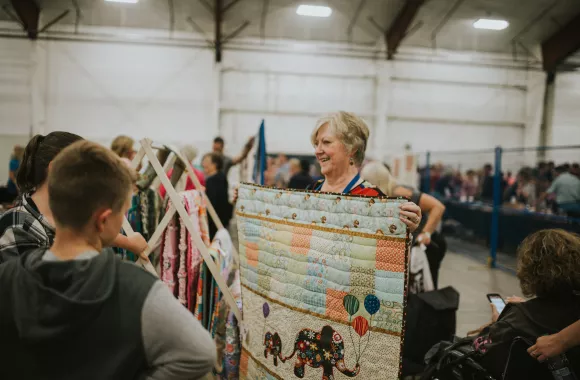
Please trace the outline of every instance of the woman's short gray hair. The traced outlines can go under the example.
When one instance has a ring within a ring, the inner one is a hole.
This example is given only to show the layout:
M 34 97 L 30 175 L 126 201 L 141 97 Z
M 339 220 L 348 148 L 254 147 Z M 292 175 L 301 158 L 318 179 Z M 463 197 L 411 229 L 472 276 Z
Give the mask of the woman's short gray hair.
M 355 165 L 359 166 L 363 163 L 368 140 L 370 133 L 369 129 L 364 120 L 354 114 L 349 112 L 340 111 L 331 114 L 318 120 L 314 129 L 311 135 L 311 143 L 316 146 L 318 132 L 321 127 L 328 124 L 330 129 L 346 147 L 348 151 L 352 153 Z

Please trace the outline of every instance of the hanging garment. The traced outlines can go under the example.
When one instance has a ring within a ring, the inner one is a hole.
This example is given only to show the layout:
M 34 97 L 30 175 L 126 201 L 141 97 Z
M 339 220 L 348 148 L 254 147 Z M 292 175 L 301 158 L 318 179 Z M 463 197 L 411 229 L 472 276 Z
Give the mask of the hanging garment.
M 218 363 L 221 363 L 221 369 L 214 374 L 220 379 L 228 380 L 239 378 L 239 366 L 241 347 L 240 332 L 237 319 L 227 303 L 219 293 L 219 303 L 214 312 L 214 316 L 211 330 L 214 337 L 218 351 Z M 240 311 L 242 310 L 241 288 L 239 270 L 235 265 L 233 253 L 233 243 L 227 229 L 219 229 L 211 245 L 219 248 L 219 255 L 221 273 L 234 297 L 237 306 Z
M 218 363 L 221 363 L 221 369 L 216 374 L 219 379 L 230 380 L 239 379 L 239 370 L 241 350 L 241 346 L 240 331 L 237 319 L 227 303 L 222 298 L 219 308 L 219 315 L 216 322 L 217 326 L 215 336 L 215 340 L 218 351 Z M 232 267 L 228 277 L 228 282 L 229 288 L 233 295 L 239 310 L 242 311 L 242 306 L 241 287 L 239 269 Z M 225 251 L 230 253 L 233 251 Z
M 401 353 L 404 331 L 404 309 L 407 293 L 409 235 L 406 226 L 399 218 L 399 208 L 404 199 L 271 189 L 250 185 L 241 185 L 236 207 L 240 248 L 240 267 L 245 335 L 240 366 L 240 379 L 257 379 L 265 376 L 285 379 L 302 378 L 320 378 L 329 379 L 349 377 L 361 379 L 396 379 L 400 377 Z
M 222 379 L 239 379 L 239 367 L 241 347 L 238 322 L 211 274 L 182 219 L 177 214 L 169 223 L 162 235 L 161 248 L 161 279 L 169 288 L 184 307 L 188 308 L 216 340 L 220 354 L 221 370 L 214 373 Z M 194 190 L 180 193 L 179 196 L 194 227 L 194 232 L 199 234 L 203 243 L 208 246 L 208 252 L 218 267 L 220 272 L 233 295 L 239 310 L 241 310 L 241 294 L 239 270 L 236 268 L 233 255 L 233 243 L 226 229 L 219 230 L 210 246 L 206 206 L 201 194 Z M 166 208 L 172 207 L 172 202 L 168 201 Z
M 173 217 L 162 236 L 161 251 L 160 263 L 161 273 L 160 278 L 168 287 L 171 292 L 176 295 L 177 262 L 178 250 L 178 230 L 181 228 L 177 217 Z
M 212 288 L 212 280 L 210 272 L 204 264 L 200 251 L 196 246 L 190 233 L 181 217 L 176 214 L 162 235 L 161 250 L 161 280 L 165 282 L 181 303 L 191 311 L 198 320 L 205 321 L 204 325 L 208 329 L 212 314 L 207 307 L 212 305 L 217 296 L 217 289 Z M 201 194 L 195 190 L 185 191 L 178 194 L 194 227 L 195 233 L 199 234 L 203 243 L 209 246 L 209 237 L 206 207 Z M 171 199 L 166 206 L 167 210 L 172 207 Z
M 187 239 L 187 256 L 186 260 L 187 270 L 187 276 L 188 280 L 186 292 L 187 304 L 190 311 L 194 312 L 197 298 L 197 289 L 200 276 L 200 271 L 203 263 L 203 259 L 199 250 L 196 246 L 190 235 Z M 209 244 L 209 234 L 207 226 L 207 215 L 205 203 L 200 193 L 196 190 L 192 190 L 181 193 L 184 201 L 187 212 L 197 233 L 199 233 L 202 241 L 207 247 Z
M 141 190 L 132 195 L 131 206 L 127 213 L 127 218 L 134 232 L 140 233 L 144 238 L 145 240 L 149 240 L 151 236 L 157 227 L 159 219 L 160 209 L 160 200 L 158 195 L 151 189 Z M 114 251 L 121 256 L 123 260 L 132 261 L 137 261 L 137 254 L 120 248 L 115 248 Z

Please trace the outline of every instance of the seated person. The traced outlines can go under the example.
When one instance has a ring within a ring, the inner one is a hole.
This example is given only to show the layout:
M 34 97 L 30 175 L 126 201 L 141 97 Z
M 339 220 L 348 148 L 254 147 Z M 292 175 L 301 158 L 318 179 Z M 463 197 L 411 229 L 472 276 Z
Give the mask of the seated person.
M 210 335 L 186 308 L 177 301 L 165 284 L 132 263 L 123 262 L 110 250 L 102 250 L 116 239 L 131 201 L 133 174 L 112 152 L 92 142 L 80 141 L 67 147 L 51 162 L 47 181 L 49 202 L 56 228 L 56 236 L 51 248 L 38 247 L 0 265 L 0 317 L 0 379 L 103 379 L 114 380 L 137 379 L 198 379 L 210 372 L 216 359 L 216 348 Z
M 518 268 L 517 275 L 524 295 L 534 298 L 526 302 L 508 303 L 500 316 L 495 310 L 492 324 L 484 328 L 474 342 L 475 350 L 482 354 L 477 360 L 492 376 L 501 379 L 505 370 L 521 379 L 552 379 L 547 371 L 538 370 L 539 366 L 535 366 L 525 351 L 530 347 L 523 343 L 513 343 L 516 337 L 522 337 L 533 343 L 539 337 L 549 334 L 553 334 L 565 328 L 580 318 L 580 297 L 578 293 L 580 286 L 580 236 L 561 230 L 542 230 L 527 237 L 518 249 Z M 576 347 L 565 353 L 575 374 L 580 374 L 580 348 Z M 509 359 L 509 368 L 505 368 Z

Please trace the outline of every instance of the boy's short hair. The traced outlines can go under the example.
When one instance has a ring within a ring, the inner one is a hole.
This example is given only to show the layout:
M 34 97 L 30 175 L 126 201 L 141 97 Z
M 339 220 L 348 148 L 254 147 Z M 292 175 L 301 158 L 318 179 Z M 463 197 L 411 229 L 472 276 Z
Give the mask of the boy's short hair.
M 95 212 L 100 209 L 111 209 L 115 212 L 121 210 L 136 178 L 135 173 L 122 162 L 114 153 L 102 146 L 88 141 L 79 141 L 66 148 L 56 156 L 52 164 L 48 180 L 49 204 L 55 221 L 58 226 L 77 229 L 82 229 L 88 223 Z

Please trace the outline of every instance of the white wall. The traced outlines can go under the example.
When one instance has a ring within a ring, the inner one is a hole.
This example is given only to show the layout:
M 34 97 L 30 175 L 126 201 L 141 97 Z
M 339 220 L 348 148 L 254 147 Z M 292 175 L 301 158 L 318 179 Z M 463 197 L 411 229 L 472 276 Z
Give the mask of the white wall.
M 556 82 L 554 100 L 554 113 L 552 121 L 552 130 L 551 143 L 554 145 L 580 145 L 580 72 L 566 72 L 556 74 Z
M 220 123 L 221 133 L 237 143 L 236 149 L 241 148 L 242 140 L 255 132 L 262 118 L 266 121 L 267 149 L 274 152 L 284 152 L 304 154 L 312 154 L 312 146 L 310 142 L 310 134 L 318 118 L 326 113 L 338 110 L 346 110 L 354 112 L 365 118 L 372 128 L 374 124 L 375 63 L 371 60 L 277 53 L 233 51 L 226 53 L 223 65 L 221 89 L 221 118 Z
M 8 177 L 8 163 L 14 144 L 26 144 L 29 137 L 32 122 L 31 118 L 30 66 L 30 51 L 31 43 L 25 40 L 9 39 L 0 39 L 0 184 L 4 184 Z
M 566 146 L 575 145 L 580 145 L 580 72 L 567 72 L 556 74 L 553 113 L 551 128 L 550 140 L 551 145 L 562 145 Z M 549 157 L 558 163 L 565 162 L 580 162 L 580 150 L 562 150 L 550 152 Z
M 388 62 L 372 58 L 372 49 L 351 51 L 324 44 L 286 49 L 247 42 L 225 50 L 222 65 L 214 65 L 212 50 L 202 47 L 176 43 L 166 46 L 97 41 L 38 41 L 34 44 L 24 39 L 0 39 L 0 135 L 28 135 L 31 123 L 35 133 L 46 133 L 56 130 L 67 130 L 107 144 L 118 134 L 127 134 L 135 138 L 150 137 L 160 142 L 178 144 L 193 143 L 202 150 L 208 150 L 212 138 L 219 134 L 226 139 L 229 154 L 236 154 L 249 136 L 255 133 L 262 118 L 266 120 L 268 150 L 275 152 L 312 154 L 309 135 L 319 115 L 338 110 L 348 110 L 363 116 L 371 129 L 370 156 L 384 158 L 410 144 L 414 151 L 492 148 L 497 145 L 522 146 L 533 141 L 525 132 L 537 129 L 539 121 L 532 111 L 538 109 L 529 92 L 529 87 L 538 72 L 493 56 L 480 57 L 470 53 L 447 55 L 440 53 L 405 54 L 401 60 Z

